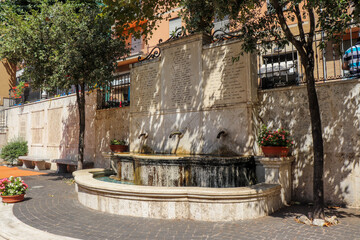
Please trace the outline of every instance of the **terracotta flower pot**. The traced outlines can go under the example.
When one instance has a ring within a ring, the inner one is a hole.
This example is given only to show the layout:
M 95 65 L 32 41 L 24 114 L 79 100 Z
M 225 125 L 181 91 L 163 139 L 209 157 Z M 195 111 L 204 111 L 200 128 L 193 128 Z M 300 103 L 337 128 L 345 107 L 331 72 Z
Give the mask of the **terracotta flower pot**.
M 20 194 L 22 195 L 6 196 L 1 196 L 2 198 L 2 202 L 7 203 L 14 203 L 22 201 L 24 198 L 25 194 Z
M 288 147 L 278 146 L 263 146 L 261 147 L 263 152 L 266 157 L 287 157 L 289 152 L 289 148 Z
M 126 152 L 128 150 L 128 146 L 126 145 L 110 145 L 110 147 L 111 151 L 117 153 L 122 152 Z

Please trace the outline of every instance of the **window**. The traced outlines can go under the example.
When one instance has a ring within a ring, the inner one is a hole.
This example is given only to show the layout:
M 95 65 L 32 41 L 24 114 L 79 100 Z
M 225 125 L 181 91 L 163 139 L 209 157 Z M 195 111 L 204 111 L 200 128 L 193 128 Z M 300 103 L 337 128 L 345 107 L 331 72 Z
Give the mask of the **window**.
M 140 38 L 138 39 L 133 36 L 132 35 L 131 46 L 131 55 L 133 55 L 140 54 L 142 49 L 142 39 Z
M 181 18 L 173 18 L 175 19 L 171 19 L 169 22 L 169 37 L 171 37 L 174 32 L 178 29 L 182 27 L 182 25 Z
M 214 31 L 221 30 L 225 32 L 228 32 L 229 30 L 227 25 L 229 24 L 229 18 L 230 17 L 226 16 L 221 20 L 216 17 L 215 16 L 214 23 Z
M 267 13 L 270 14 L 275 13 L 275 9 L 274 8 L 271 4 L 269 0 L 266 1 L 267 7 Z
M 124 73 L 126 74 L 121 74 L 117 75 L 115 79 L 109 84 L 109 86 L 104 89 L 100 92 L 100 101 L 98 104 L 98 109 L 114 108 L 128 106 L 130 105 L 130 73 Z
M 275 13 L 275 10 L 273 6 L 271 5 L 270 0 L 268 0 L 266 1 L 267 7 L 267 12 L 268 14 L 272 14 Z M 285 6 L 287 5 L 283 6 L 282 11 L 287 11 L 287 6 Z
M 259 70 L 259 76 L 261 80 L 261 88 L 264 89 L 276 87 L 292 85 L 296 85 L 299 83 L 299 79 L 297 59 L 297 52 L 295 51 L 286 52 L 284 48 L 275 47 L 273 54 L 269 55 L 262 56 L 262 63 Z

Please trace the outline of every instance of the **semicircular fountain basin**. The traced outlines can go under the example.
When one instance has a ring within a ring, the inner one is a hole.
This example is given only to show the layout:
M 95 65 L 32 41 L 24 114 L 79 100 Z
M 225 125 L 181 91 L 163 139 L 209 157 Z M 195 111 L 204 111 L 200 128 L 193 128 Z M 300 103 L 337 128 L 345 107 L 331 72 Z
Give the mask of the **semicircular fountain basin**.
M 106 155 L 117 166 L 118 177 L 125 178 L 124 173 L 128 176 L 134 176 L 134 181 L 140 181 L 143 185 L 136 185 L 122 184 L 100 181 L 95 178 L 111 175 L 113 171 L 102 169 L 89 169 L 77 171 L 73 173 L 80 203 L 90 208 L 110 213 L 128 216 L 167 219 L 186 219 L 206 221 L 230 221 L 255 218 L 268 215 L 283 206 L 280 195 L 281 186 L 277 184 L 268 184 L 262 183 L 240 187 L 229 186 L 232 184 L 243 183 L 236 177 L 246 172 L 243 165 L 254 160 L 248 157 L 246 161 L 240 161 L 243 157 L 221 158 L 205 157 L 208 162 L 204 164 L 204 156 L 195 157 L 191 159 L 187 156 L 155 156 L 131 154 Z M 167 172 L 171 177 L 165 178 L 163 174 L 157 174 L 159 180 L 149 181 L 150 177 L 144 178 L 142 171 L 155 170 Z M 186 176 L 194 176 L 194 171 L 209 171 L 208 173 L 195 173 L 198 177 L 208 179 L 199 181 L 195 178 Z M 217 172 L 222 174 L 222 181 L 214 181 Z M 185 172 L 184 177 L 180 177 L 179 172 Z M 213 187 L 221 183 L 222 188 Z M 233 176 L 223 176 L 224 172 Z M 179 178 L 186 179 L 179 182 Z M 181 171 L 178 169 L 186 169 Z M 243 179 L 242 175 L 239 179 Z

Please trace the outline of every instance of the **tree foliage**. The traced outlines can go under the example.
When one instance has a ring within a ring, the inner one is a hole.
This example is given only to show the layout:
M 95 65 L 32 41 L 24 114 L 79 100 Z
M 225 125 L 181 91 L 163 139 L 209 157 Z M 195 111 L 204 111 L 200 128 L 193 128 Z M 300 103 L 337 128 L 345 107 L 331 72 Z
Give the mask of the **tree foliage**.
M 43 88 L 49 90 L 56 88 L 68 89 L 72 85 L 84 84 L 91 87 L 96 84 L 101 85 L 105 84 L 113 79 L 114 62 L 126 52 L 125 43 L 121 38 L 113 39 L 111 28 L 113 22 L 110 18 L 104 15 L 99 17 L 100 9 L 80 4 L 67 4 L 57 3 L 53 5 L 43 4 L 38 7 L 42 11 L 32 10 L 28 14 L 20 15 L 15 12 L 10 8 L 6 9 L 7 24 L 1 28 L 3 35 L 1 38 L 2 45 L 0 49 L 0 55 L 13 62 L 19 62 L 23 61 L 25 65 L 30 67 L 25 68 L 24 76 L 31 80 L 34 86 Z
M 11 7 L 15 13 L 19 14 L 28 13 L 32 10 L 37 9 L 41 2 L 40 0 L 5 0 L 0 2 L 0 6 L 1 12 L 5 9 L 3 8 Z M 3 20 L 5 19 L 0 19 Z
M 38 6 L 38 9 L 32 9 L 28 12 L 19 13 L 11 6 L 4 6 L 2 13 L 6 20 L 5 24 L 1 25 L 1 33 L 0 56 L 14 62 L 23 62 L 26 67 L 24 73 L 25 78 L 31 79 L 32 86 L 38 87 L 50 91 L 58 88 L 66 90 L 74 85 L 76 89 L 77 101 L 79 112 L 80 129 L 79 142 L 79 157 L 81 168 L 83 160 L 85 125 L 85 88 L 102 87 L 114 79 L 113 74 L 116 65 L 116 61 L 128 51 L 122 37 L 114 38 L 112 29 L 113 19 L 107 14 L 103 13 L 98 5 L 70 2 L 66 3 L 58 2 L 51 4 L 45 2 Z
M 43 0 L 2 0 L 4 1 L 0 1 L 0 21 L 6 21 L 3 14 L 2 14 L 5 8 L 10 7 L 11 7 L 13 11 L 17 14 L 22 14 L 31 13 L 31 11 L 36 10 L 40 10 L 40 5 L 45 2 Z M 65 3 L 65 2 L 78 3 L 84 3 L 92 5 L 94 5 L 97 3 L 93 0 L 47 0 L 45 1 L 47 4 L 51 5 L 57 2 L 57 1 Z
M 157 29 L 159 21 L 168 18 L 171 10 L 178 7 L 178 0 L 156 0 L 158 1 L 150 0 L 103 0 L 104 5 L 103 12 L 111 15 L 116 23 L 116 29 L 118 35 L 129 34 L 133 34 L 137 37 L 144 36 L 148 36 L 152 35 L 153 31 Z
M 243 42 L 243 50 L 247 52 L 257 50 L 258 44 L 263 42 L 263 46 L 269 47 L 269 41 L 278 40 L 278 45 L 283 45 L 289 41 L 282 26 L 281 19 L 282 17 L 285 24 L 308 21 L 311 17 L 307 11 L 311 9 L 315 21 L 313 29 L 309 29 L 308 33 L 321 29 L 325 31 L 325 41 L 338 40 L 353 19 L 359 16 L 359 7 L 357 1 L 343 0 L 320 0 L 304 1 L 300 0 L 290 1 L 280 0 L 274 1 L 269 1 L 270 5 L 268 9 L 266 1 L 262 0 L 204 0 L 200 7 L 193 3 L 193 0 L 184 0 L 180 3 L 184 6 L 186 14 L 182 15 L 187 23 L 186 28 L 190 31 L 197 28 L 197 31 L 207 32 L 211 22 L 208 25 L 200 24 L 199 19 L 204 15 L 209 14 L 208 19 L 212 20 L 216 17 L 218 19 L 222 19 L 227 15 L 231 21 L 228 27 L 239 32 L 238 36 Z M 301 25 L 298 25 L 299 34 L 300 41 L 304 42 L 305 36 L 301 34 L 306 34 Z M 279 13 L 276 12 L 275 5 L 279 6 Z M 209 17 L 212 13 L 213 17 Z M 193 8 L 197 10 L 190 10 Z
M 191 33 L 196 32 L 204 32 L 210 34 L 213 27 L 213 23 L 215 15 L 215 8 L 214 3 L 216 2 L 205 0 L 184 0 L 178 4 L 183 7 L 181 14 L 182 18 L 185 20 L 186 26 L 187 31 Z
M 104 6 L 104 11 L 111 14 L 116 21 L 117 33 L 121 35 L 125 31 L 128 33 L 135 34 L 135 36 L 151 36 L 154 30 L 157 30 L 160 21 L 169 18 L 170 14 L 173 10 L 180 10 L 180 15 L 186 23 L 188 33 L 189 32 L 205 32 L 210 33 L 213 26 L 214 12 L 213 1 L 203 0 L 160 0 L 156 1 L 150 0 L 119 0 L 115 1 L 111 0 L 104 0 L 105 8 Z

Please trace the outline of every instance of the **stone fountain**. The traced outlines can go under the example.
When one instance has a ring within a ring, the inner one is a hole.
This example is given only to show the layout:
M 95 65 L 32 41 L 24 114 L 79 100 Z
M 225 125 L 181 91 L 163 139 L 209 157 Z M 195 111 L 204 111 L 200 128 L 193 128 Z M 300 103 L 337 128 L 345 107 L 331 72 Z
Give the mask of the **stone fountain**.
M 240 42 L 235 40 L 219 43 L 210 43 L 210 37 L 202 34 L 194 34 L 160 44 L 161 57 L 134 64 L 131 70 L 130 142 L 130 153 L 118 154 L 104 153 L 105 157 L 111 162 L 118 180 L 132 183 L 132 185 L 103 182 L 95 178 L 111 174 L 114 172 L 102 169 L 81 170 L 74 173 L 79 199 L 82 204 L 94 209 L 122 215 L 169 219 L 188 219 L 210 221 L 230 221 L 264 216 L 275 211 L 288 201 L 290 196 L 290 167 L 291 159 L 270 159 L 254 158 L 254 149 L 256 120 L 257 86 L 256 57 L 250 54 L 242 54 Z

